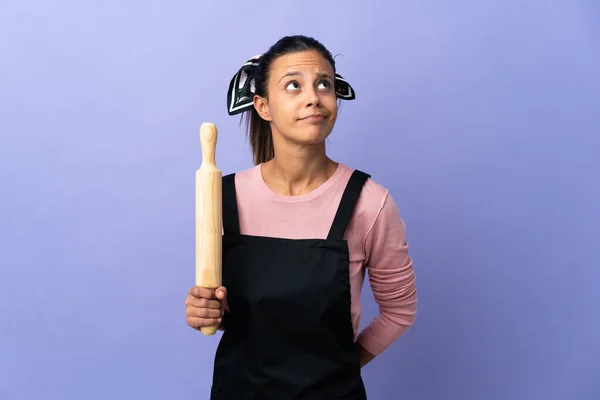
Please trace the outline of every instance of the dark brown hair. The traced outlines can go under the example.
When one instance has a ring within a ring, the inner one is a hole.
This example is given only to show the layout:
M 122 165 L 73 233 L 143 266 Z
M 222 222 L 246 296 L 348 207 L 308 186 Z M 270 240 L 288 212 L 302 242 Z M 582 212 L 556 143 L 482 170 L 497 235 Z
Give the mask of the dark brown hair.
M 271 65 L 277 58 L 286 54 L 305 51 L 314 50 L 318 51 L 322 56 L 330 62 L 335 72 L 335 62 L 332 55 L 323 44 L 313 38 L 301 35 L 283 37 L 278 41 L 265 53 L 260 58 L 255 77 L 255 88 L 256 94 L 262 97 L 268 97 L 267 86 Z M 253 155 L 255 165 L 269 161 L 274 157 L 274 148 L 271 128 L 269 122 L 261 118 L 254 106 L 250 111 L 246 112 L 246 127 Z

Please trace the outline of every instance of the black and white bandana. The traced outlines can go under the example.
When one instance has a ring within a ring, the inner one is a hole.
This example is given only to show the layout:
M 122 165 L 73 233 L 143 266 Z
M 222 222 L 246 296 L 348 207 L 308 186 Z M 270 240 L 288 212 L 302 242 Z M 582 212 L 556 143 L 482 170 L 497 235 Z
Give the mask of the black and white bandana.
M 233 77 L 230 82 L 227 97 L 227 107 L 229 115 L 235 115 L 250 110 L 253 106 L 253 98 L 256 92 L 254 75 L 258 67 L 261 55 L 257 55 L 246 62 Z M 340 75 L 336 73 L 334 85 L 337 97 L 343 100 L 355 100 L 355 92 L 351 85 Z

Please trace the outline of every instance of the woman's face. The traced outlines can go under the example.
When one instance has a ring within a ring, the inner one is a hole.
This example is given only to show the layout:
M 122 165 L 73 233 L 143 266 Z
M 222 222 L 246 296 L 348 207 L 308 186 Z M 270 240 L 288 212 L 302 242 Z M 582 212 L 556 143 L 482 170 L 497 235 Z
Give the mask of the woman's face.
M 334 71 L 332 65 L 316 51 L 303 51 L 284 55 L 279 57 L 272 63 L 267 84 L 267 98 L 255 97 L 254 105 L 263 119 L 271 122 L 272 130 L 274 135 L 279 135 L 287 141 L 305 145 L 321 143 L 328 137 L 334 126 L 337 116 L 337 100 L 334 87 Z

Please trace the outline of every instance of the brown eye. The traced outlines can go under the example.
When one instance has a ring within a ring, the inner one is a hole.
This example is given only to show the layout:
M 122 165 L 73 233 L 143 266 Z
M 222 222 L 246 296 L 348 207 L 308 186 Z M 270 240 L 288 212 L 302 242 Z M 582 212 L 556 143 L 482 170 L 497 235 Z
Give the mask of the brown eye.
M 299 88 L 299 84 L 296 82 L 291 82 L 286 86 L 286 90 L 298 90 Z
M 322 81 L 321 83 L 320 81 L 319 87 L 323 89 L 329 89 L 331 87 L 331 83 L 330 85 L 329 81 Z

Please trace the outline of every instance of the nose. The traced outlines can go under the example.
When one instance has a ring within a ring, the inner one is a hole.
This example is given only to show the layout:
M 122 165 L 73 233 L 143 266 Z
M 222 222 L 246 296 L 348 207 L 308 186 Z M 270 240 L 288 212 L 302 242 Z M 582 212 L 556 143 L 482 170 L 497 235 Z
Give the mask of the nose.
M 306 98 L 307 106 L 308 107 L 312 107 L 319 106 L 320 104 L 320 98 L 317 92 L 314 88 L 312 88 L 306 91 L 307 100 Z

